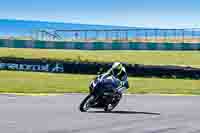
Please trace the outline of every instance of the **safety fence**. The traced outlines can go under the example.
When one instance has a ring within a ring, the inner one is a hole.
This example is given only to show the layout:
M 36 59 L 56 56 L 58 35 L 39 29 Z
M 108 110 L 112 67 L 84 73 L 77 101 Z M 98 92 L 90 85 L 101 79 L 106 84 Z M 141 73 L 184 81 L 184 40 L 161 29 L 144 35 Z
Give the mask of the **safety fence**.
M 7 57 L 1 57 L 0 60 L 0 70 L 4 70 L 23 71 L 44 72 L 59 73 L 63 73 L 84 74 L 97 74 L 100 70 L 105 71 L 109 69 L 111 67 L 112 63 L 98 63 L 92 62 L 94 63 L 84 62 L 69 62 L 52 60 L 36 59 L 11 58 Z M 200 79 L 200 69 L 198 68 L 185 67 L 171 66 L 154 66 L 148 65 L 132 64 L 128 64 L 124 63 L 125 66 L 127 70 L 127 72 L 129 76 L 147 77 L 151 77 L 172 78 L 183 78 Z
M 50 30 L 46 29 L 42 30 L 37 30 L 33 32 L 32 37 L 36 40 L 62 40 L 87 41 L 100 41 L 100 40 L 105 42 L 112 41 L 120 41 L 129 42 L 127 41 L 139 42 L 170 43 L 200 43 L 200 29 L 196 28 L 180 29 L 169 29 L 139 28 L 123 28 L 115 29 L 109 28 L 111 29 L 88 29 L 64 30 L 60 29 Z
M 50 49 L 71 49 L 90 50 L 200 50 L 200 43 L 163 43 L 137 42 L 117 42 L 119 41 L 113 42 L 79 42 L 67 41 L 51 41 L 31 40 L 22 40 L 4 39 L 0 39 L 0 47 L 17 48 L 31 48 Z

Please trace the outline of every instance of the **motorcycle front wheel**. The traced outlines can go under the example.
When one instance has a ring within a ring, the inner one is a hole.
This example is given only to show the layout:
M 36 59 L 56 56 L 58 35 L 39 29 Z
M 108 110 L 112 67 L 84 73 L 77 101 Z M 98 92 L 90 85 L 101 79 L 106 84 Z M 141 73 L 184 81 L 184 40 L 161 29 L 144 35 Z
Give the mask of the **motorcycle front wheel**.
M 91 94 L 89 94 L 89 95 L 85 97 L 83 101 L 81 103 L 79 107 L 79 110 L 82 112 L 87 112 L 87 111 L 90 107 L 91 106 L 90 103 L 94 100 L 94 96 Z

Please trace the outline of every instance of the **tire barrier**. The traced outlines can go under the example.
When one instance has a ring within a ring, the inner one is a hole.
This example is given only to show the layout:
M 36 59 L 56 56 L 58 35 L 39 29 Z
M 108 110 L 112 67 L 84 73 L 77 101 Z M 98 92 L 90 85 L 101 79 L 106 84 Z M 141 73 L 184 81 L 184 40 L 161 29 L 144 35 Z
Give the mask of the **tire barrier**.
M 31 48 L 50 49 L 70 49 L 89 50 L 200 50 L 200 43 L 157 43 L 133 42 L 76 42 L 54 41 L 49 41 L 29 40 L 20 40 L 4 39 L 0 39 L 0 47 L 17 48 Z
M 9 57 L 1 57 L 0 60 L 0 70 L 4 70 L 23 71 L 44 72 L 57 73 L 63 73 L 84 74 L 97 74 L 101 69 L 101 72 L 104 72 L 109 69 L 112 65 L 112 63 L 99 63 L 93 62 L 95 63 L 83 62 L 68 62 L 52 60 L 36 59 L 11 58 Z M 124 63 L 125 66 L 127 70 L 127 72 L 129 76 L 145 77 L 150 77 L 171 78 L 183 78 L 200 79 L 200 69 L 198 68 L 185 67 L 171 66 L 154 66 L 148 65 L 132 64 L 128 64 Z

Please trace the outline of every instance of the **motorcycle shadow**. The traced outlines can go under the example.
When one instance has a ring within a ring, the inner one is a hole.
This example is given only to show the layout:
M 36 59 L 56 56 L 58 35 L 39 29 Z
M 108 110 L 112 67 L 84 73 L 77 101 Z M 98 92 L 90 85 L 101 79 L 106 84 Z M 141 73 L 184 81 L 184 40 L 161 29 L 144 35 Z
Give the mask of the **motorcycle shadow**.
M 140 114 L 153 115 L 162 115 L 160 113 L 148 112 L 144 112 L 130 111 L 113 111 L 109 112 L 101 111 L 88 111 L 88 113 L 103 113 L 116 114 Z

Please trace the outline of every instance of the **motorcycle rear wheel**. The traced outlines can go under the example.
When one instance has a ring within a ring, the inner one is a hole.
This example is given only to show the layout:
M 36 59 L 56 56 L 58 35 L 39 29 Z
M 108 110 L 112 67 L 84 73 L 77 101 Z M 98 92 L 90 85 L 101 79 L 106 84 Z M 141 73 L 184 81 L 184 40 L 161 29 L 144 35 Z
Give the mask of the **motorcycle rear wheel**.
M 115 102 L 117 103 L 109 104 L 108 105 L 104 107 L 104 111 L 106 112 L 110 112 L 119 104 L 120 100 L 120 99 L 117 101 Z

